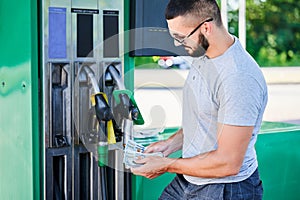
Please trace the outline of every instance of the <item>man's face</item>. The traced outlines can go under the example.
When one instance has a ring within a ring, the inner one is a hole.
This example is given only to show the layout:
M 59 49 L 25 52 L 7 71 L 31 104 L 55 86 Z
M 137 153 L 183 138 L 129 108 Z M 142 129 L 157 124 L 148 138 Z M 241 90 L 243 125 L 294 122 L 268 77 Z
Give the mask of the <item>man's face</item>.
M 198 57 L 204 55 L 204 54 L 207 49 L 209 45 L 208 41 L 207 40 L 200 30 L 200 26 L 193 34 L 189 36 L 190 33 L 198 26 L 200 22 L 197 21 L 190 17 L 185 17 L 179 16 L 175 18 L 167 21 L 171 36 L 174 38 L 174 42 L 175 46 L 179 46 L 182 45 L 188 53 L 190 55 L 194 57 Z

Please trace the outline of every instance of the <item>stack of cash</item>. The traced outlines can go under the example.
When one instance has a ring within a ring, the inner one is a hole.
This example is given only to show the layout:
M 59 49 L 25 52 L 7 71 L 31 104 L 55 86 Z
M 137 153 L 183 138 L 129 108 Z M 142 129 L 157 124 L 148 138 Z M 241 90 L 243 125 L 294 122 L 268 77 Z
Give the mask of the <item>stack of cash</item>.
M 157 156 L 162 157 L 164 156 L 163 153 L 159 152 L 153 153 L 144 153 L 145 148 L 143 145 L 139 144 L 132 140 L 128 140 L 128 141 L 125 147 L 124 154 L 123 162 L 124 162 L 126 168 L 137 167 L 142 165 L 144 164 L 139 164 L 135 162 L 136 160 L 151 156 Z

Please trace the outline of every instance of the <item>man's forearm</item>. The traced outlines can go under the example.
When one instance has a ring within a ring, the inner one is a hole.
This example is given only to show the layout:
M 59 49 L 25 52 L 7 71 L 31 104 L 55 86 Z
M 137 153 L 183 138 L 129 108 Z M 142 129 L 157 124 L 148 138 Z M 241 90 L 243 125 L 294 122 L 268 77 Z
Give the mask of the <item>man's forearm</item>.
M 169 166 L 168 164 L 166 170 L 170 172 L 184 174 L 193 176 L 210 178 L 217 177 L 223 177 L 238 174 L 240 169 L 242 165 L 244 158 L 252 133 L 254 126 L 236 126 L 220 124 L 218 130 L 218 147 L 216 150 L 189 158 L 176 159 L 172 160 L 168 160 Z
M 182 128 L 180 129 L 174 134 L 166 140 L 166 142 L 168 145 L 168 151 L 171 153 L 175 152 L 182 149 L 183 143 L 183 132 Z
M 232 162 L 228 156 L 223 156 L 216 151 L 213 151 L 208 153 L 189 158 L 170 159 L 167 171 L 172 173 L 176 173 L 205 178 L 215 178 L 228 176 L 236 174 L 239 172 L 239 165 L 235 167 L 235 162 Z

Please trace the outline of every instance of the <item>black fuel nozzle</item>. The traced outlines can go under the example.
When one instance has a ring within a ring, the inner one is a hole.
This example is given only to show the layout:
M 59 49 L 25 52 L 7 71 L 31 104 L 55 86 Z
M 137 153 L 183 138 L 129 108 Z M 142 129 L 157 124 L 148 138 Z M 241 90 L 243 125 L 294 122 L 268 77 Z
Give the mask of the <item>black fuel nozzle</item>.
M 111 143 L 109 144 L 115 143 L 114 128 L 112 127 L 114 118 L 112 111 L 109 105 L 108 104 L 106 95 L 103 93 L 98 93 L 94 95 L 94 105 L 97 119 L 99 123 L 102 133 L 102 135 L 100 131 L 99 140 L 101 142 L 106 142 Z
M 97 118 L 99 122 L 102 121 L 108 121 L 113 119 L 113 114 L 109 105 L 108 104 L 106 99 L 104 95 L 100 93 L 94 96 L 95 102 L 95 109 Z
M 114 143 L 116 143 L 115 138 L 113 127 L 113 114 L 109 105 L 108 104 L 106 95 L 103 93 L 98 93 L 93 96 L 93 102 L 95 109 L 97 119 L 99 123 L 100 128 L 102 132 L 100 132 L 98 140 L 99 143 L 98 148 L 98 163 L 99 167 L 104 167 L 107 165 L 108 161 L 108 145 Z
M 99 137 L 99 143 L 97 148 L 98 156 L 98 165 L 100 169 L 101 185 L 101 189 L 100 187 L 102 198 L 103 199 L 107 199 L 108 192 L 107 183 L 107 176 L 106 167 L 108 163 L 108 122 L 112 120 L 113 119 L 113 115 L 110 107 L 108 104 L 106 96 L 104 93 L 98 93 L 94 95 L 94 103 L 96 115 L 97 119 L 102 130 L 104 134 L 100 134 Z

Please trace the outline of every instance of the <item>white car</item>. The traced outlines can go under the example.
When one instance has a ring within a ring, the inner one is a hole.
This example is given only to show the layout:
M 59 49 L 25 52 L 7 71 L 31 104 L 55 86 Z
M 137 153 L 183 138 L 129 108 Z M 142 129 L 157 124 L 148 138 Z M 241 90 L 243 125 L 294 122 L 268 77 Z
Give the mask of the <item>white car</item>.
M 165 69 L 174 68 L 185 69 L 189 69 L 192 63 L 193 58 L 188 56 L 170 56 L 168 57 L 160 57 L 160 59 L 158 61 L 158 65 L 163 68 Z

